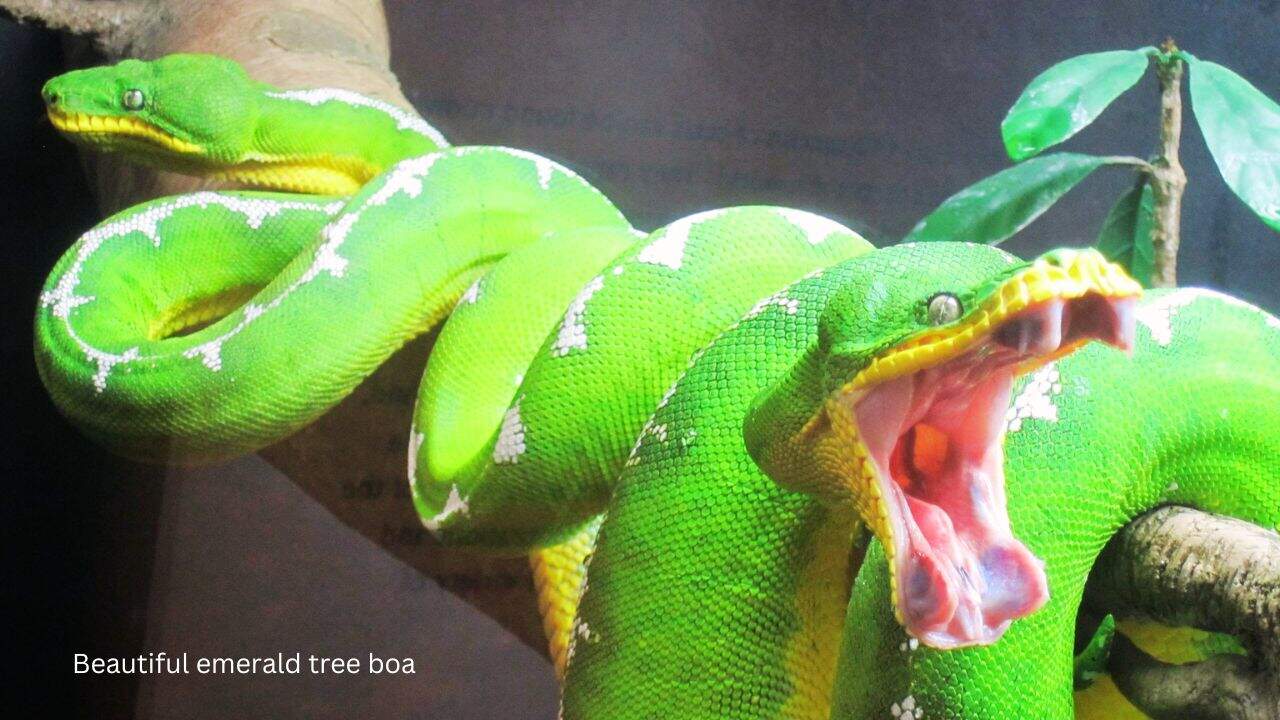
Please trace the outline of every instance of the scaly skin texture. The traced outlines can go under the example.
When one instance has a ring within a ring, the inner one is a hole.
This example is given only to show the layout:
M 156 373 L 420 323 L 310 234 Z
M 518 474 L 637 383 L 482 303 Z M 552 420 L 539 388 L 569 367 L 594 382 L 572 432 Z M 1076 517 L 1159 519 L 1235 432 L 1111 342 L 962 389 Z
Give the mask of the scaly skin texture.
M 43 90 L 53 120 L 75 142 L 188 172 L 234 178 L 266 188 L 341 194 L 360 187 L 349 200 L 260 193 L 208 193 L 158 200 L 125 211 L 86 234 L 52 271 L 37 318 L 36 359 L 55 403 L 87 433 L 124 455 L 163 461 L 208 459 L 251 451 L 297 430 L 338 401 L 403 342 L 453 312 L 426 375 L 408 447 L 413 496 L 427 527 L 447 541 L 533 554 L 554 657 L 563 658 L 581 574 L 581 559 L 592 535 L 543 552 L 540 548 L 571 538 L 598 513 L 644 419 L 692 352 L 770 292 L 812 270 L 871 249 L 859 236 L 829 219 L 786 208 L 735 208 L 688 218 L 650 235 L 634 230 L 608 200 L 570 171 L 538 155 L 504 148 L 441 149 L 445 142 L 421 120 L 340 90 L 282 91 L 252 82 L 233 63 L 210 57 L 174 56 L 150 63 L 132 61 L 57 77 Z
M 449 316 L 426 372 L 409 440 L 408 471 L 423 524 L 444 541 L 532 555 L 553 656 L 565 677 L 565 717 L 826 717 L 834 686 L 840 698 L 856 695 L 858 681 L 891 698 L 902 668 L 860 664 L 856 680 L 836 682 L 836 657 L 855 554 L 871 530 L 887 547 L 903 537 L 886 518 L 885 479 L 871 472 L 850 399 L 901 374 L 945 363 L 1035 302 L 1133 294 L 1132 283 L 1093 255 L 1053 254 L 1028 265 L 993 249 L 948 243 L 873 251 L 858 235 L 823 217 L 785 208 L 749 207 L 702 212 L 650 233 L 636 231 L 606 198 L 567 168 L 529 152 L 501 148 L 452 148 L 418 117 L 338 89 L 283 91 L 250 81 L 237 66 L 215 57 L 176 56 L 66 74 L 44 88 L 52 120 L 73 140 L 149 163 L 298 194 L 223 191 L 156 200 L 122 212 L 83 236 L 51 273 L 36 320 L 36 359 L 54 402 L 85 432 L 122 454 L 155 461 L 198 460 L 249 452 L 297 430 L 337 402 L 407 339 Z M 1002 667 L 963 660 L 908 669 L 923 702 L 956 703 L 964 717 L 982 717 L 986 707 L 925 691 L 972 672 L 966 688 L 999 684 Z M 889 621 L 877 639 L 901 638 L 899 591 L 875 586 Z M 938 291 L 952 292 L 967 310 L 928 324 L 924 310 Z M 1047 694 L 1070 687 L 1070 634 L 1058 612 L 1045 633 L 1068 642 L 1067 670 Z M 996 687 L 992 708 L 1023 691 Z M 875 564 L 892 579 L 895 564 L 881 555 Z M 574 625 L 581 587 L 590 587 Z M 1052 279 L 1028 286 L 1025 273 Z
M 1024 275 L 1026 264 L 996 249 L 957 243 L 889 247 L 827 268 L 771 296 L 698 354 L 667 394 L 641 434 L 600 529 L 573 635 L 564 693 L 565 718 L 701 718 L 827 718 L 851 573 L 863 535 L 858 495 L 849 491 L 846 472 L 830 476 L 820 461 L 795 459 L 795 485 L 828 496 L 825 503 L 772 482 L 751 459 L 771 454 L 750 447 L 771 442 L 787 447 L 791 427 L 801 425 L 834 385 L 840 387 L 903 344 L 901 339 L 929 329 L 913 320 L 914 310 L 940 291 L 951 291 L 976 307 Z M 872 684 L 880 683 L 881 669 L 865 663 L 856 670 Z M 889 611 L 895 638 L 902 633 Z M 885 601 L 893 595 L 880 586 Z

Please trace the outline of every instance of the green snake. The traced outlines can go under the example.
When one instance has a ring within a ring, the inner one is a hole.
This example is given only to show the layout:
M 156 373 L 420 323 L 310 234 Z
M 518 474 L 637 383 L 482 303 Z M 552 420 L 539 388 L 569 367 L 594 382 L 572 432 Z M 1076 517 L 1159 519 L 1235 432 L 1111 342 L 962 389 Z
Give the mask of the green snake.
M 1158 503 L 1187 503 L 1273 527 L 1280 521 L 1280 449 L 1271 412 L 1277 402 L 1277 320 L 1243 302 L 1201 290 L 1151 294 L 1136 308 L 1137 284 L 1093 251 L 1055 251 L 1027 263 L 994 248 L 955 242 L 874 248 L 839 223 L 788 207 L 738 207 L 699 213 L 650 233 L 635 230 L 605 196 L 568 168 L 525 150 L 451 146 L 415 113 L 341 89 L 283 90 L 252 81 L 236 63 L 209 56 L 178 55 L 68 73 L 43 88 L 52 123 L 72 141 L 157 166 L 272 190 L 204 192 L 150 201 L 123 211 L 84 234 L 51 271 L 37 311 L 35 346 L 39 371 L 56 405 L 89 436 L 121 454 L 150 461 L 207 460 L 250 452 L 295 432 L 336 404 L 403 343 L 446 319 L 426 369 L 407 445 L 412 499 L 426 526 L 444 542 L 531 555 L 567 718 L 692 717 L 1070 717 L 1074 614 L 1092 558 L 1123 522 Z M 1087 340 L 1135 347 L 1131 359 Z M 1156 396 L 1160 412 L 1134 414 Z

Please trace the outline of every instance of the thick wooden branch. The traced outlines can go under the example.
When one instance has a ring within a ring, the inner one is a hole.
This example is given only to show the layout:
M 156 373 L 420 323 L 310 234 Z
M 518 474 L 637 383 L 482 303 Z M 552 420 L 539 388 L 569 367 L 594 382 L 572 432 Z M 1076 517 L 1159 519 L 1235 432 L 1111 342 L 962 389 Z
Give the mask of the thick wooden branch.
M 1163 663 L 1144 653 L 1122 635 L 1116 635 L 1112 645 L 1110 671 L 1115 684 L 1127 698 L 1154 720 L 1274 720 L 1280 716 L 1280 694 L 1274 677 L 1257 670 L 1249 658 L 1237 655 L 1218 655 L 1201 662 L 1181 665 Z
M 140 36 L 138 26 L 155 21 L 156 3 L 144 0 L 0 0 L 0 15 L 21 22 L 32 22 L 51 29 L 89 38 L 108 54 L 126 55 L 133 39 Z
M 1173 626 L 1190 626 L 1237 636 L 1249 652 L 1249 656 L 1221 656 L 1181 667 L 1162 664 L 1118 636 L 1109 666 L 1116 684 L 1132 702 L 1154 718 L 1280 718 L 1280 535 L 1242 521 L 1178 507 L 1164 507 L 1139 518 L 1118 533 L 1099 558 L 1086 591 L 1086 602 L 1092 610 L 1148 618 Z

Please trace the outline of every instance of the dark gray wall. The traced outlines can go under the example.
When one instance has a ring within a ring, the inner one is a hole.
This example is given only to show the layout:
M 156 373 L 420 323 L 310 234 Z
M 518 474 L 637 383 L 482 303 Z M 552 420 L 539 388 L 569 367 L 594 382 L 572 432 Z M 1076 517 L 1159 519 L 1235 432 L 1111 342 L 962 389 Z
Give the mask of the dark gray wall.
M 654 227 L 700 208 L 750 202 L 786 204 L 838 217 L 886 241 L 898 236 L 949 194 L 1005 165 L 997 124 L 1024 84 L 1050 63 L 1078 53 L 1156 43 L 1168 33 L 1198 56 L 1223 62 L 1280 99 L 1278 3 L 791 3 L 529 3 L 477 0 L 467 3 L 388 2 L 396 70 L 416 107 L 458 143 L 499 143 L 543 152 L 585 172 L 642 227 Z M 69 689 L 58 696 L 97 716 L 192 717 L 220 716 L 422 718 L 552 717 L 555 689 L 544 664 L 481 616 L 408 571 L 323 511 L 267 466 L 250 460 L 198 473 L 160 474 L 111 459 L 79 439 L 47 405 L 30 360 L 30 319 L 39 283 L 62 249 L 96 218 L 72 154 L 40 119 L 36 90 L 60 64 L 57 42 L 47 34 L 1 22 L 0 200 L 6 244 L 5 360 L 18 428 L 4 527 L 12 529 L 10 583 L 38 653 L 25 663 Z M 1280 241 L 1225 190 L 1192 123 L 1185 133 L 1184 160 L 1190 180 L 1184 219 L 1182 282 L 1224 288 L 1275 311 L 1280 309 Z M 355 656 L 372 651 L 417 657 L 420 674 L 410 679 L 360 677 L 299 682 L 89 681 L 69 676 L 70 651 L 123 655 L 146 648 L 217 654 L 264 654 L 295 649 Z M 1108 206 L 1130 181 L 1123 173 L 1103 171 L 1008 245 L 1018 253 L 1091 242 Z M 1154 147 L 1156 92 L 1149 79 L 1067 147 L 1079 151 L 1146 155 Z
M 1280 98 L 1280 40 L 1275 3 L 894 2 L 840 3 L 647 3 L 641 8 L 620 3 L 574 3 L 575 10 L 551 10 L 483 0 L 461 6 L 403 2 L 389 10 L 397 37 L 396 67 L 414 104 L 458 141 L 513 144 L 551 153 L 584 170 L 641 225 L 654 226 L 700 208 L 734 203 L 770 202 L 815 209 L 895 239 L 949 194 L 1007 165 L 999 139 L 998 124 L 1024 85 L 1046 66 L 1077 53 L 1156 44 L 1168 34 L 1196 55 L 1228 64 L 1273 97 Z M 1193 123 L 1187 123 L 1184 160 L 1190 180 L 1184 223 L 1183 283 L 1219 286 L 1274 308 L 1280 299 L 1269 272 L 1280 258 L 1280 241 L 1227 192 Z M 1008 246 L 1018 252 L 1035 252 L 1055 245 L 1090 243 L 1110 203 L 1129 185 L 1124 172 L 1099 173 Z M 1157 93 L 1154 79 L 1147 79 L 1065 147 L 1082 152 L 1148 155 L 1155 147 Z M 423 41 L 401 49 L 405 35 L 419 35 Z

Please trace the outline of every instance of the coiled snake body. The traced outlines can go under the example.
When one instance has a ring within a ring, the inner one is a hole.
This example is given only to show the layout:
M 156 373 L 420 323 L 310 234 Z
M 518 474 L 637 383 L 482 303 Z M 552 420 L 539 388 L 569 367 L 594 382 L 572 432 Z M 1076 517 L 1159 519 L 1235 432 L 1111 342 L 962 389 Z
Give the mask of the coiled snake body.
M 652 233 L 637 232 L 602 194 L 566 167 L 524 150 L 454 147 L 413 113 L 341 89 L 280 90 L 251 81 L 236 64 L 210 56 L 173 56 L 71 73 L 50 81 L 44 92 L 53 123 L 73 140 L 152 164 L 288 192 L 207 192 L 141 203 L 88 231 L 52 270 L 36 318 L 36 358 L 58 407 L 92 437 L 123 454 L 151 460 L 208 459 L 249 452 L 294 432 L 334 405 L 406 340 L 448 317 L 429 362 L 409 436 L 408 473 L 422 522 L 443 541 L 532 554 L 553 656 L 564 676 L 564 717 L 828 717 L 913 717 L 1054 717 L 1070 715 L 1073 617 L 1092 557 L 1125 520 L 1161 502 L 1189 503 L 1273 527 L 1280 518 L 1275 421 L 1276 319 L 1236 300 L 1192 290 L 1157 295 L 1136 307 L 1137 284 L 1093 252 L 1055 251 L 1028 263 L 991 248 L 953 242 L 874 249 L 841 224 L 804 211 L 770 207 L 723 208 L 684 218 Z M 1176 412 L 1135 415 L 1159 387 Z M 1136 349 L 1132 360 L 1096 344 L 1074 352 L 1092 338 Z M 856 546 L 874 541 L 850 594 Z

